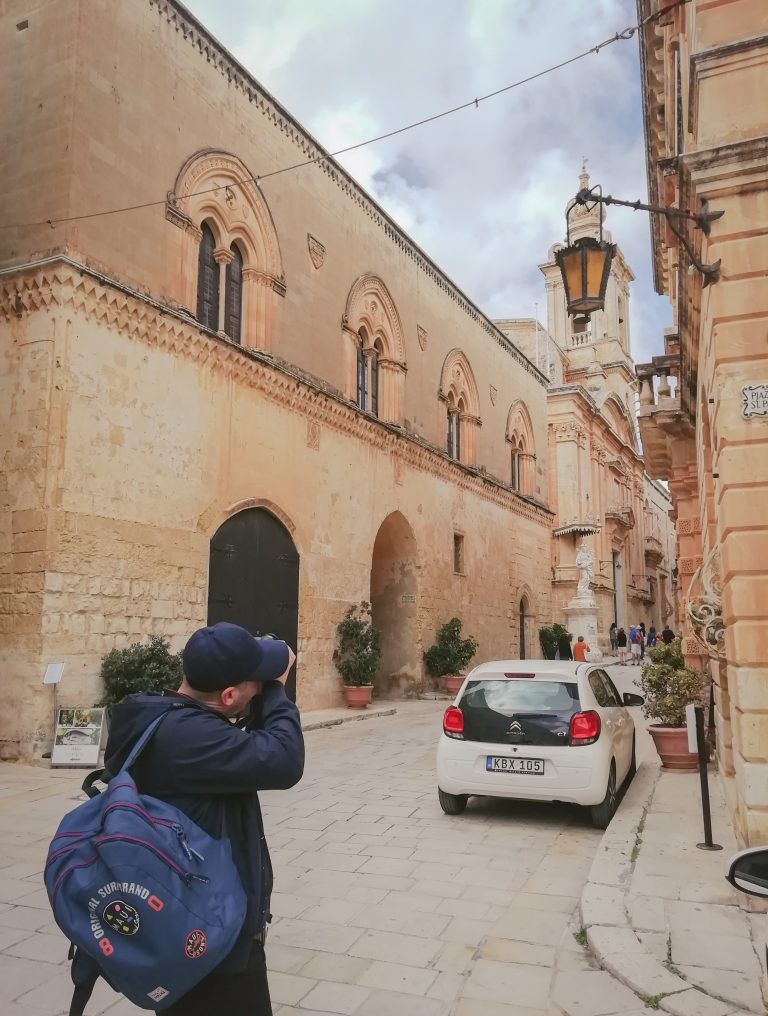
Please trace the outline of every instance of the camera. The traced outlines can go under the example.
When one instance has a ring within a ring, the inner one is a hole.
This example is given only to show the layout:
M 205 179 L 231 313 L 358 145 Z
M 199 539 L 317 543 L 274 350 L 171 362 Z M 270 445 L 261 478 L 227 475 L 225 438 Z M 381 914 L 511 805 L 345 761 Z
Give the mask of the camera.
M 246 715 L 238 720 L 238 725 L 247 730 L 257 729 L 261 726 L 262 712 L 262 698 L 261 694 L 256 694 L 250 701 Z M 280 638 L 276 634 L 272 633 L 264 633 L 253 636 L 258 639 L 268 639 L 277 640 Z

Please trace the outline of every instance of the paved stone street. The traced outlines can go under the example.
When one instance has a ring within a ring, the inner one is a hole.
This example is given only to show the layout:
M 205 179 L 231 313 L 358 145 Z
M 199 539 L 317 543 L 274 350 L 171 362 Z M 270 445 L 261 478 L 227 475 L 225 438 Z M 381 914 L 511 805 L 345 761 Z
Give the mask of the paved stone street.
M 307 776 L 294 791 L 263 794 L 265 817 L 276 873 L 274 919 L 267 950 L 276 1015 L 329 1013 L 370 1016 L 532 1016 L 564 1012 L 589 1015 L 645 1012 L 637 996 L 598 966 L 577 938 L 579 900 L 602 836 L 578 808 L 475 799 L 462 817 L 443 816 L 437 801 L 434 772 L 435 746 L 445 701 L 397 703 L 397 714 L 307 732 Z M 40 874 L 50 837 L 60 816 L 76 802 L 82 773 L 5 766 L 0 769 L 0 841 L 3 845 L 0 875 L 0 996 L 3 1016 L 56 1016 L 67 1012 L 70 990 L 65 941 L 51 921 Z M 126 1016 L 140 1011 L 100 984 L 86 1013 Z M 622 690 L 629 690 L 636 670 L 613 668 Z M 638 745 L 641 761 L 648 744 L 644 735 Z

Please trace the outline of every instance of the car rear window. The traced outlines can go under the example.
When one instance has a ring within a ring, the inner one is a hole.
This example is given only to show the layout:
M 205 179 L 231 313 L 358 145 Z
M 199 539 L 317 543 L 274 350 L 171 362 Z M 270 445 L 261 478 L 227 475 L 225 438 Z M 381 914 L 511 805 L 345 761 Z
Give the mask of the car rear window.
M 568 713 L 578 710 L 578 688 L 575 682 L 550 681 L 499 677 L 495 679 L 481 679 L 469 682 L 459 704 L 472 708 L 486 707 L 501 713 L 537 712 Z
M 464 739 L 478 742 L 517 745 L 539 745 L 562 746 L 568 743 L 571 717 L 579 708 L 577 683 L 558 680 L 535 680 L 528 678 L 506 678 L 500 675 L 499 679 L 485 677 L 470 681 L 458 705 L 464 715 Z

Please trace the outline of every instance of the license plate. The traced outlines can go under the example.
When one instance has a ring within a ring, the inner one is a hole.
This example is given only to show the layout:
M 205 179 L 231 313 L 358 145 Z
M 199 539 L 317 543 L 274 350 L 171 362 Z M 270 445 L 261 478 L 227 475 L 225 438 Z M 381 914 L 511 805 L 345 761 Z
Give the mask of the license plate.
M 490 772 L 507 772 L 525 775 L 544 775 L 545 769 L 545 760 L 530 759 L 514 757 L 487 756 L 486 763 L 486 769 Z

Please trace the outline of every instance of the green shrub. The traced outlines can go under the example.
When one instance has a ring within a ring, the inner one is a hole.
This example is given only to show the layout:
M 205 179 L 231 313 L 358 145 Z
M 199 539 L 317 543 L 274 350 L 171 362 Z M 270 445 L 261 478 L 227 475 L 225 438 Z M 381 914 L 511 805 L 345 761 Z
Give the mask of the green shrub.
M 460 618 L 454 617 L 440 627 L 436 635 L 436 642 L 422 656 L 429 672 L 436 677 L 459 674 L 467 665 L 476 653 L 478 645 L 473 636 L 461 637 L 462 625 Z
M 544 626 L 539 629 L 539 634 L 540 644 L 546 660 L 555 660 L 559 640 L 563 634 L 568 635 L 568 630 L 562 625 L 558 623 L 554 623 L 549 626 Z
M 338 640 L 337 645 L 333 653 L 333 660 L 345 684 L 349 686 L 360 686 L 372 684 L 381 658 L 381 636 L 379 630 L 373 624 L 371 618 L 371 604 L 363 600 L 359 605 L 353 605 L 346 612 L 336 628 Z
M 168 688 L 177 688 L 183 679 L 181 654 L 171 654 L 169 641 L 160 636 L 152 636 L 148 644 L 135 643 L 125 648 L 112 650 L 104 656 L 101 666 L 101 675 L 105 693 L 101 705 L 111 708 L 128 695 L 141 692 L 161 691 Z
M 666 645 L 662 644 L 646 649 L 646 660 L 641 671 L 640 684 L 645 700 L 643 711 L 646 718 L 656 720 L 663 727 L 684 727 L 686 722 L 685 709 L 689 703 L 699 703 L 702 698 L 706 684 L 706 674 L 686 668 L 680 638 Z

